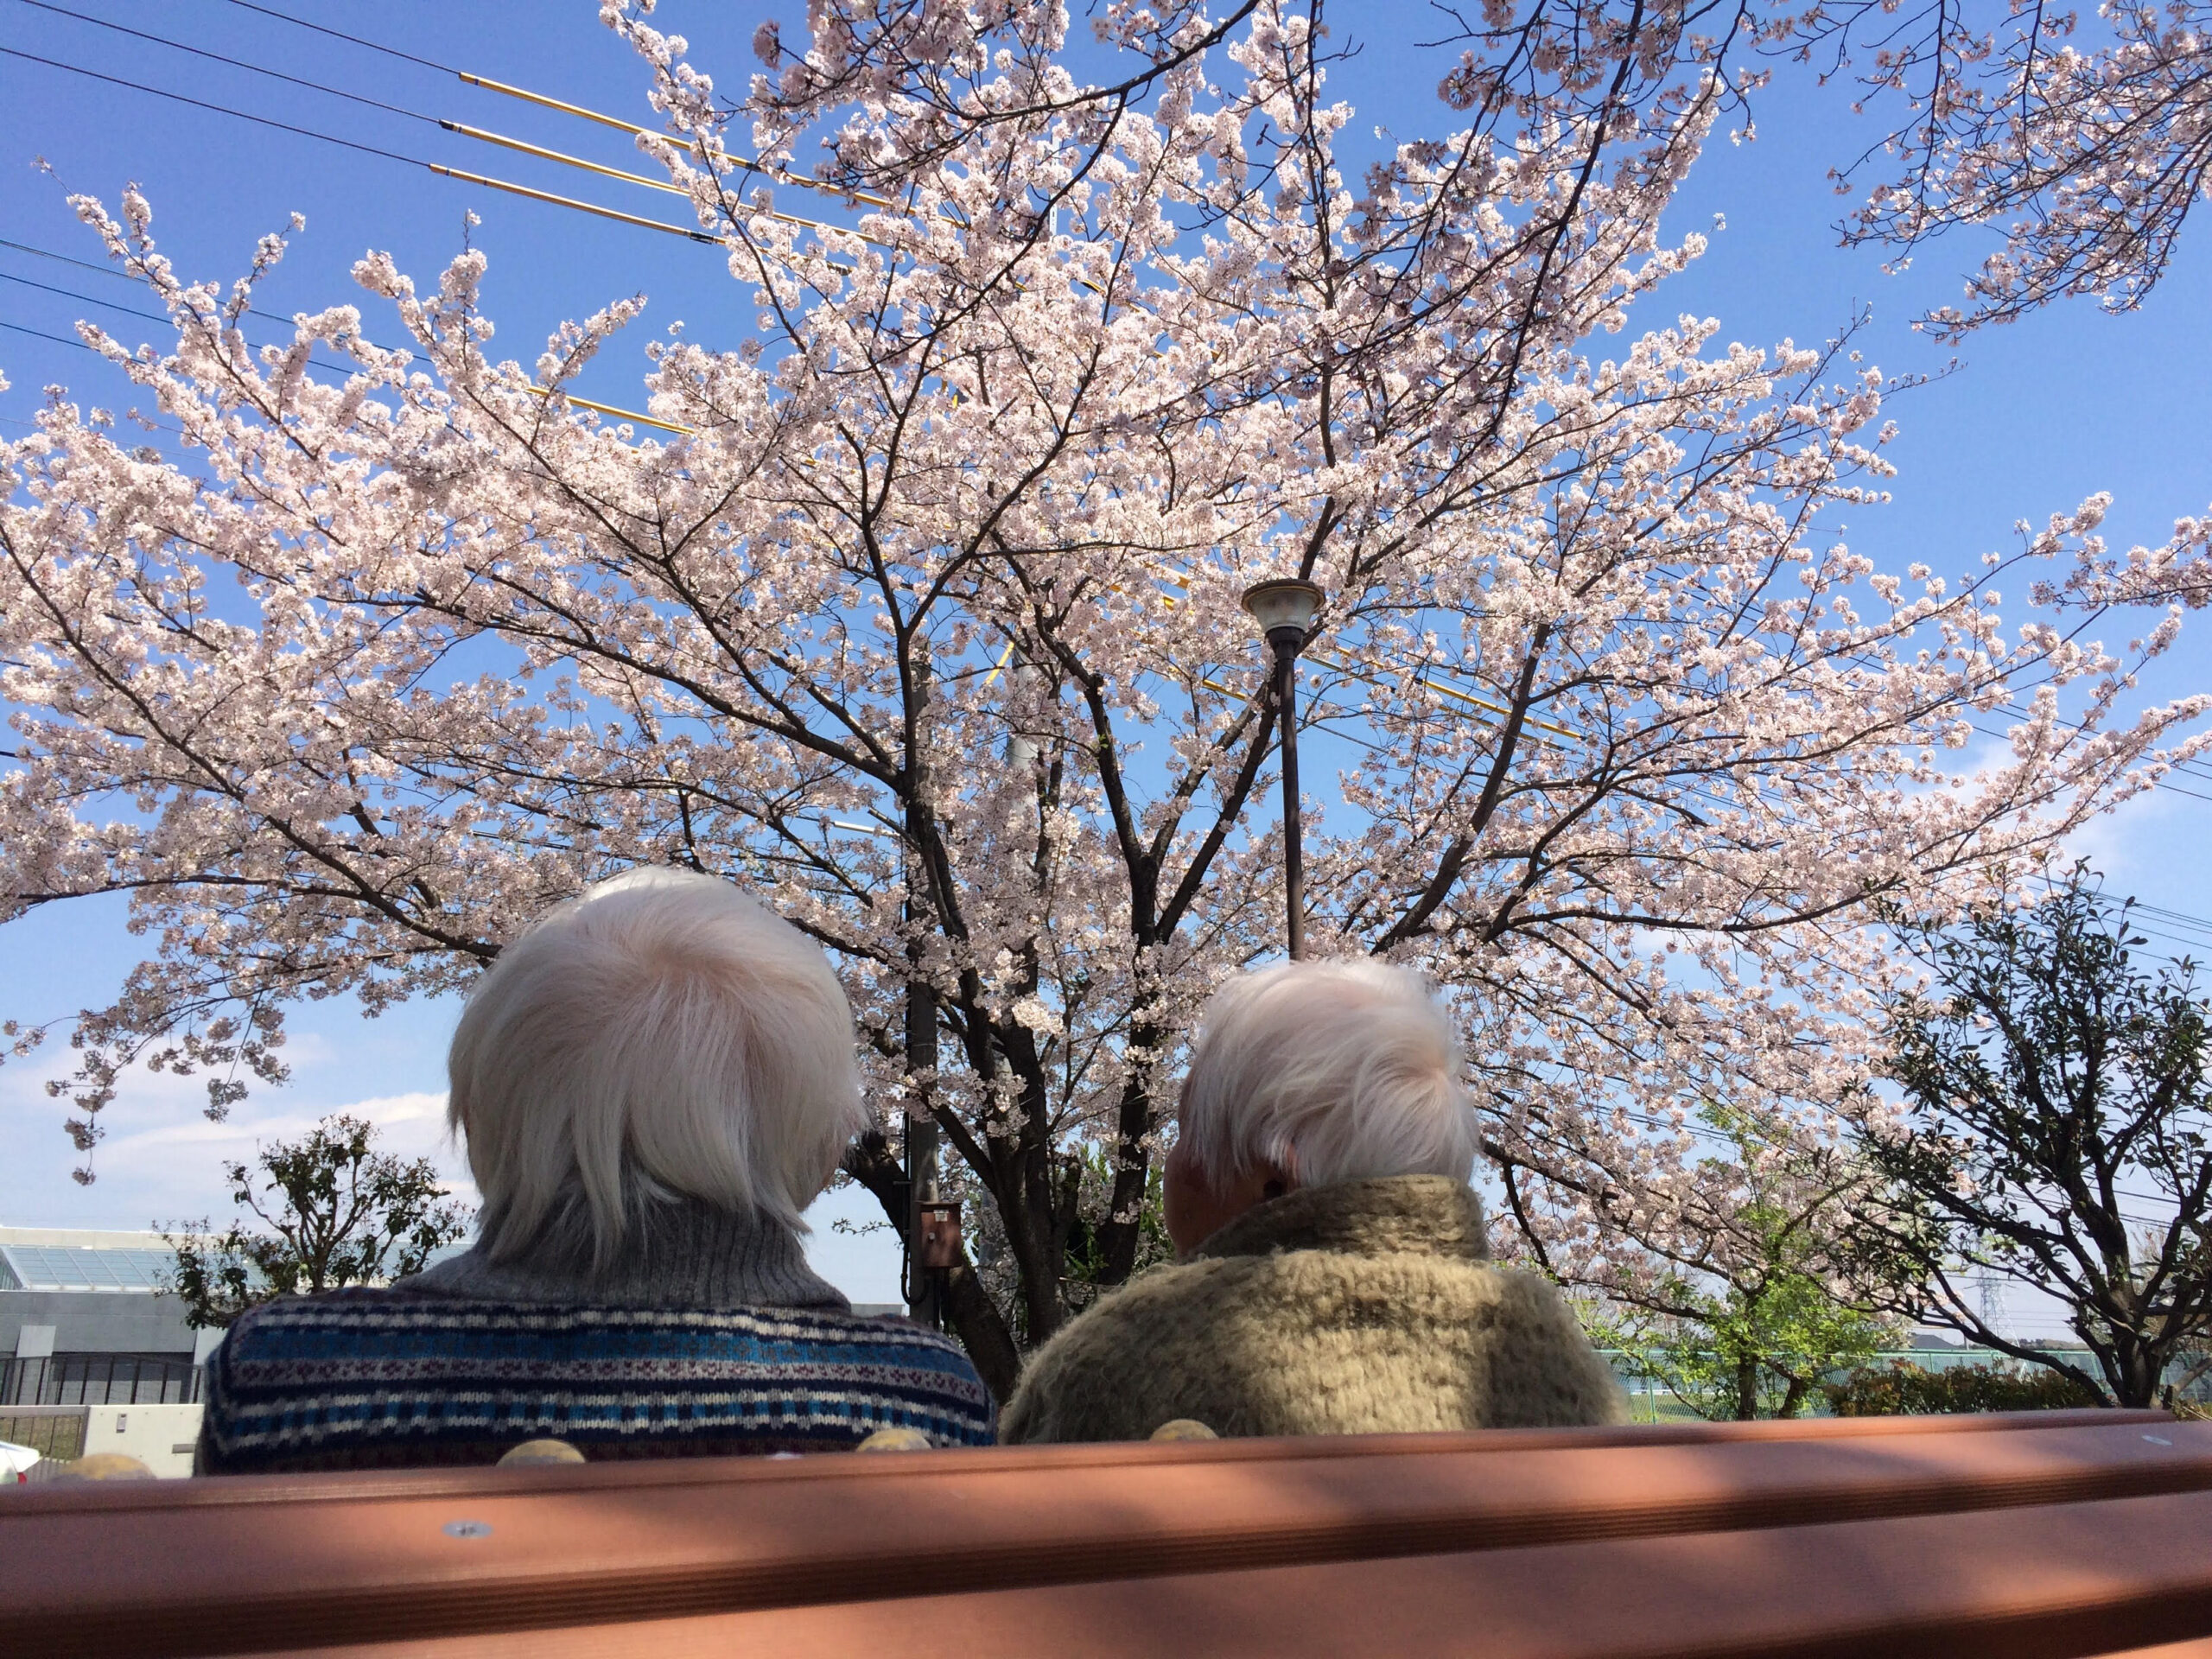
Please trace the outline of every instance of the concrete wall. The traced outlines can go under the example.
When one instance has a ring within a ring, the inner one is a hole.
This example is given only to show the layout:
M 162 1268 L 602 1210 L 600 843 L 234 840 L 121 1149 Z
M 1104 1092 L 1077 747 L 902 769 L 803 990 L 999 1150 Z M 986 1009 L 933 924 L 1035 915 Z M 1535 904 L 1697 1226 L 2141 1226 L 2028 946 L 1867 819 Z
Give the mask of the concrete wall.
M 191 1475 L 193 1450 L 200 1428 L 203 1408 L 197 1404 L 88 1406 L 84 1446 L 86 1454 L 102 1452 L 118 1452 L 141 1459 L 158 1477 L 168 1479 Z
M 53 1353 L 114 1352 L 186 1355 L 194 1351 L 196 1333 L 185 1322 L 183 1303 L 175 1297 L 143 1293 L 86 1291 L 0 1291 L 0 1358 L 16 1355 L 23 1326 L 54 1326 Z

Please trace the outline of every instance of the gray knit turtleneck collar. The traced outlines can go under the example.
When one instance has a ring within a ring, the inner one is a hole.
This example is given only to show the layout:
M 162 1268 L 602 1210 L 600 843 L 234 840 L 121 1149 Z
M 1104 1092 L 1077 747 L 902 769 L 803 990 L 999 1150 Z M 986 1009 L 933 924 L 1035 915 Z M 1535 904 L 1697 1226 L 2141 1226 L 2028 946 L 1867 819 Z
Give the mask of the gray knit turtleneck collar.
M 578 1251 L 539 1244 L 510 1262 L 492 1262 L 480 1239 L 467 1251 L 396 1283 L 395 1289 L 472 1300 L 626 1307 L 724 1309 L 750 1306 L 798 1307 L 849 1312 L 848 1299 L 809 1268 L 798 1236 L 772 1218 L 728 1211 L 692 1198 L 649 1205 L 633 1217 L 620 1253 L 608 1268 L 595 1271 Z

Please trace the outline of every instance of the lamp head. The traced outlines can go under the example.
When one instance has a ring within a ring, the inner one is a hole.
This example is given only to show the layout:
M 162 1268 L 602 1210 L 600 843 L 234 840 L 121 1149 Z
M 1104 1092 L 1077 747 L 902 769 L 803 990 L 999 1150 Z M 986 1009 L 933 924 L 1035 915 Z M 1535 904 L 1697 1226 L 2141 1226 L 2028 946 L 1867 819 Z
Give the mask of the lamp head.
M 1298 650 L 1310 633 L 1325 597 L 1320 588 L 1312 582 L 1293 578 L 1263 581 L 1248 588 L 1242 598 L 1242 607 L 1252 615 L 1272 645 Z

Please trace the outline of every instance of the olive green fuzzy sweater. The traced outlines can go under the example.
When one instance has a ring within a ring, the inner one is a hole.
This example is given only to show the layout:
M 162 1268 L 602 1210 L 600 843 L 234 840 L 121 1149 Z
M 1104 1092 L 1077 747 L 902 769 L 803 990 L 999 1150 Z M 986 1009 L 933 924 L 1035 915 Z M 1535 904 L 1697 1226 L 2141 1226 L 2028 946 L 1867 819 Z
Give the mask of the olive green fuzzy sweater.
M 1075 1320 L 1033 1355 L 1000 1423 L 1002 1443 L 1142 1440 L 1168 1420 L 1195 1418 L 1226 1438 L 1610 1423 L 1622 1420 L 1623 1402 L 1612 1376 L 1548 1281 L 1491 1264 L 1480 1200 L 1463 1184 L 1437 1176 L 1402 1176 L 1304 1189 L 1257 1206 L 1219 1230 L 1188 1259 L 1144 1275 Z

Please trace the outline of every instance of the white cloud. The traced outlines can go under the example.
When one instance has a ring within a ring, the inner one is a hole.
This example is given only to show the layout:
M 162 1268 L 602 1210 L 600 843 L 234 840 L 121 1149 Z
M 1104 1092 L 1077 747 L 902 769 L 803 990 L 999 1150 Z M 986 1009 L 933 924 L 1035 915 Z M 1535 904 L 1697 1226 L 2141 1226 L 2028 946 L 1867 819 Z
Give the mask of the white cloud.
M 2090 820 L 2066 839 L 2066 859 L 2082 858 L 2107 877 L 2108 888 L 2120 894 L 2135 887 L 2169 880 L 2173 874 L 2164 856 L 2167 838 L 2189 827 L 2177 821 L 2187 816 L 2201 824 L 2204 805 L 2171 792 L 2152 791 L 2130 800 L 2111 812 Z
M 290 1090 L 249 1096 L 225 1122 L 210 1122 L 198 1109 L 198 1080 L 142 1077 L 102 1115 L 106 1135 L 95 1153 L 96 1183 L 85 1188 L 68 1179 L 78 1157 L 60 1128 L 69 1107 L 32 1087 L 11 1086 L 0 1103 L 0 1223 L 60 1226 L 143 1228 L 157 1219 L 227 1216 L 231 1206 L 222 1169 L 229 1162 L 251 1160 L 258 1144 L 298 1138 L 325 1117 L 340 1112 L 365 1118 L 379 1128 L 378 1149 L 404 1157 L 429 1157 L 461 1201 L 473 1209 L 479 1198 L 461 1152 L 446 1132 L 444 1092 L 414 1091 L 327 1103 L 304 1102 Z

